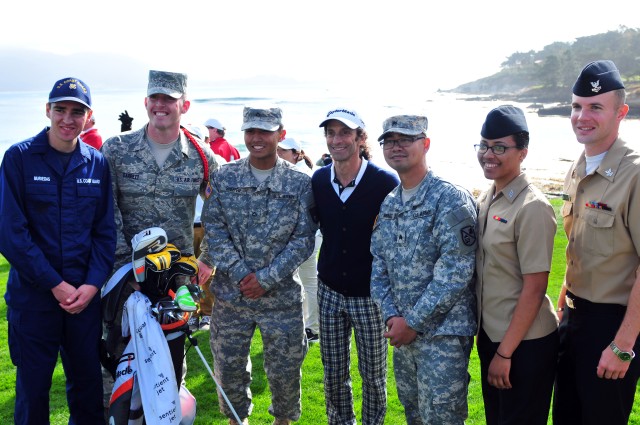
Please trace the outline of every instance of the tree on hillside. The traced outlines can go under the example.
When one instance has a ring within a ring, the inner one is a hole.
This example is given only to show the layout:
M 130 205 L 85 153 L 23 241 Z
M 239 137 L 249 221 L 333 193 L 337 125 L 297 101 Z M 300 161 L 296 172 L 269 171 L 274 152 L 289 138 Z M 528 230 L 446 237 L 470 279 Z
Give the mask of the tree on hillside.
M 541 70 L 542 75 L 540 76 L 546 87 L 556 87 L 560 85 L 561 77 L 561 68 L 562 70 L 561 60 L 555 55 L 549 55 L 544 59 L 543 64 L 540 70 Z
M 514 68 L 526 66 L 530 66 L 534 64 L 535 58 L 534 51 L 530 50 L 529 52 L 517 52 L 509 56 L 506 61 L 501 64 L 501 69 L 510 68 Z
M 640 28 L 628 28 L 621 26 L 617 30 L 595 35 L 580 37 L 572 42 L 557 42 L 549 44 L 539 51 L 517 52 L 510 55 L 501 65 L 501 71 L 491 76 L 459 86 L 455 91 L 462 93 L 486 94 L 513 93 L 534 90 L 545 93 L 546 102 L 558 98 L 554 93 L 560 93 L 571 87 L 580 71 L 587 63 L 601 59 L 609 59 L 615 61 L 625 81 L 640 81 Z

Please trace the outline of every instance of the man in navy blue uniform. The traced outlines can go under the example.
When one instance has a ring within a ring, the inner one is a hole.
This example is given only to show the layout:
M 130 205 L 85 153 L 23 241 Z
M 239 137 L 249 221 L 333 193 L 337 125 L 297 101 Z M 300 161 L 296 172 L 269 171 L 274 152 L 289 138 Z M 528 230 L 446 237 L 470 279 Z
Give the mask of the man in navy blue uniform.
M 5 153 L 0 170 L 0 252 L 11 265 L 5 298 L 7 304 L 8 338 L 11 359 L 16 367 L 16 396 L 14 416 L 15 424 L 49 424 L 49 392 L 59 352 L 67 381 L 66 386 L 70 415 L 69 424 L 103 424 L 102 381 L 98 349 L 102 331 L 99 291 L 113 267 L 116 237 L 110 176 L 107 162 L 97 150 L 77 140 L 91 113 L 91 97 L 88 85 L 76 78 L 64 78 L 55 83 L 46 104 L 46 114 L 52 124 L 33 137 L 12 146 Z

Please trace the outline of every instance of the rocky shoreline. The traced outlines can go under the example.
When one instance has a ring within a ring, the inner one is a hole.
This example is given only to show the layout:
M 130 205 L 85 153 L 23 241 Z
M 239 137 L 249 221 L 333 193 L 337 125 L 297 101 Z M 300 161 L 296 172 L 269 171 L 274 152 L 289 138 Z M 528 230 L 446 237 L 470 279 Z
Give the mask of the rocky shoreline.
M 528 108 L 537 111 L 539 116 L 558 116 L 569 117 L 571 112 L 570 97 L 571 89 L 566 87 L 555 87 L 553 88 L 543 87 L 541 88 L 534 88 L 524 89 L 517 92 L 511 92 L 484 94 L 478 93 L 474 96 L 461 99 L 459 100 L 476 101 L 509 101 L 521 103 L 530 103 Z M 627 103 L 629 106 L 629 112 L 626 118 L 636 119 L 640 119 L 640 83 L 628 83 L 626 88 L 627 94 Z M 455 89 L 450 92 L 462 94 L 469 94 L 469 92 L 461 91 Z
M 529 107 L 537 109 L 538 116 L 558 116 L 569 117 L 571 113 L 571 104 L 556 104 L 547 106 L 543 105 L 536 106 L 538 105 L 532 105 Z M 627 118 L 637 119 L 640 118 L 640 102 L 636 101 L 628 101 L 627 103 L 629 106 L 629 111 L 627 115 Z

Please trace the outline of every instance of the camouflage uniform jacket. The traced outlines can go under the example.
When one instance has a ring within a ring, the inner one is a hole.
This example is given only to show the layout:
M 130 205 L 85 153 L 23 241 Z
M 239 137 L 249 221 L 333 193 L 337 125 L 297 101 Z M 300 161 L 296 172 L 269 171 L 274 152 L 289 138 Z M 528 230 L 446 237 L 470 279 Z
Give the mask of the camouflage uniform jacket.
M 212 263 L 218 268 L 210 288 L 217 298 L 229 302 L 272 308 L 288 307 L 302 301 L 301 285 L 299 279 L 292 277 L 295 271 L 313 252 L 315 233 L 317 226 L 310 216 L 314 205 L 310 177 L 279 157 L 271 175 L 262 184 L 252 175 L 248 157 L 226 165 L 213 176 L 213 193 L 204 207 L 203 220 Z M 267 292 L 257 300 L 243 299 L 238 284 L 241 279 L 254 271 L 259 283 Z
M 193 226 L 197 193 L 205 197 L 204 173 L 203 164 L 199 154 L 192 144 L 181 131 L 179 143 L 175 145 L 161 169 L 157 164 L 148 143 L 146 126 L 139 130 L 112 137 L 105 141 L 101 151 L 109 163 L 112 180 L 116 227 L 118 234 L 116 253 L 116 269 L 131 260 L 131 247 L 130 242 L 133 236 L 145 228 L 157 226 L 165 229 L 169 241 L 185 254 L 193 253 Z M 218 165 L 212 151 L 203 142 L 199 143 L 209 163 L 209 181 Z M 206 263 L 207 256 L 204 252 L 199 259 Z
M 438 335 L 450 335 L 473 336 L 476 331 L 475 283 L 474 278 L 477 216 L 475 202 L 469 193 L 439 178 L 429 171 L 420 188 L 406 204 L 402 203 L 402 187 L 398 186 L 384 199 L 372 236 L 371 251 L 374 257 L 371 284 L 372 297 L 381 308 L 385 323 L 391 316 L 403 316 L 410 327 L 427 337 Z

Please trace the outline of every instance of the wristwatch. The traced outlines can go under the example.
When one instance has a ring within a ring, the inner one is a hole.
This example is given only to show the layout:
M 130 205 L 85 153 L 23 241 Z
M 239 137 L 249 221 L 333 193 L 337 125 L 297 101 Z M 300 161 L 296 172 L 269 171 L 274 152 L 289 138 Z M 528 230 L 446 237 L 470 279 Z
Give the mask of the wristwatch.
M 617 355 L 619 359 L 625 362 L 629 362 L 635 357 L 635 353 L 632 351 L 629 352 L 620 350 L 617 346 L 613 340 L 610 344 L 610 347 L 614 353 L 615 354 Z

